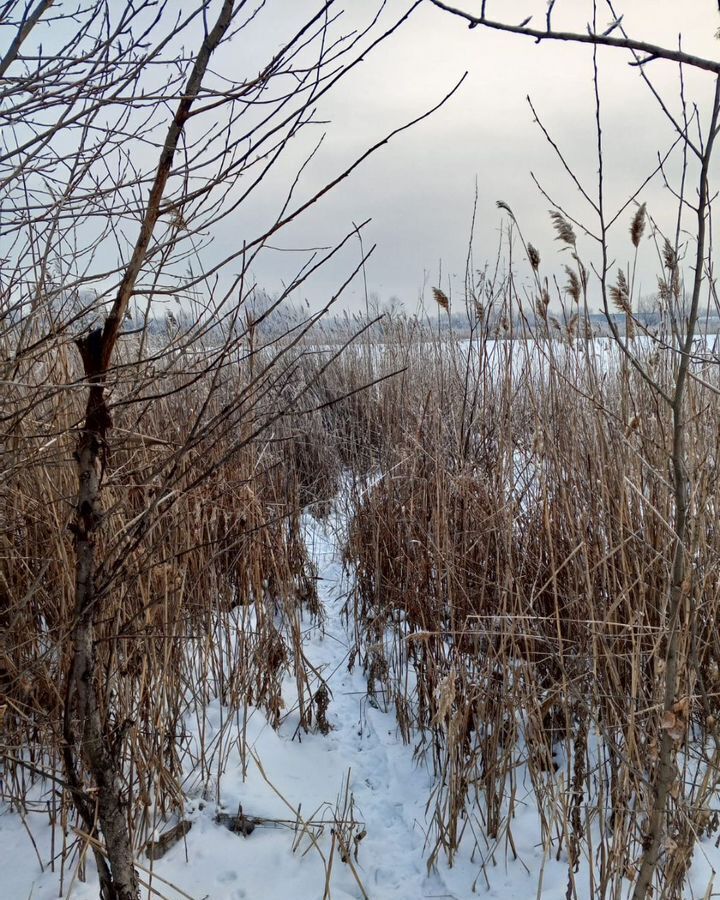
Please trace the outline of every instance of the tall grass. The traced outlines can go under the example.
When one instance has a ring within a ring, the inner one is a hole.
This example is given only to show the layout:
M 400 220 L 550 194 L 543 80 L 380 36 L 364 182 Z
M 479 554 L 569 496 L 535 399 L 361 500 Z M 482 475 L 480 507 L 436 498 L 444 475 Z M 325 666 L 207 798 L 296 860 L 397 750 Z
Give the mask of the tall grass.
M 490 885 L 489 866 L 517 854 L 514 828 L 529 806 L 537 810 L 536 835 L 545 856 L 567 862 L 567 896 L 622 896 L 631 885 L 642 850 L 661 732 L 670 729 L 678 748 L 677 773 L 658 886 L 666 897 L 681 896 L 697 840 L 716 829 L 718 666 L 718 533 L 713 523 L 718 505 L 718 379 L 712 367 L 690 384 L 689 469 L 693 500 L 692 569 L 682 626 L 682 691 L 671 718 L 662 714 L 667 610 L 671 582 L 673 499 L 670 472 L 670 416 L 608 338 L 577 339 L 575 326 L 528 332 L 514 312 L 510 289 L 489 302 L 496 315 L 469 313 L 471 339 L 462 341 L 401 321 L 386 331 L 383 346 L 342 357 L 323 396 L 351 394 L 371 370 L 378 379 L 402 366 L 404 373 L 332 409 L 330 435 L 355 479 L 350 495 L 351 521 L 345 556 L 354 586 L 347 610 L 371 698 L 396 713 L 400 732 L 435 774 L 436 785 L 428 801 L 428 862 L 470 853 Z M 676 358 L 659 335 L 633 339 L 631 351 L 661 385 L 672 383 Z M 489 328 L 490 320 L 517 324 Z
M 275 727 L 283 713 L 282 681 L 289 674 L 295 679 L 301 726 L 313 727 L 318 677 L 307 667 L 302 645 L 302 618 L 321 618 L 314 572 L 300 532 L 301 496 L 304 490 L 300 467 L 284 465 L 291 457 L 288 423 L 279 414 L 287 406 L 288 373 L 297 362 L 295 353 L 283 360 L 278 348 L 250 349 L 247 340 L 182 350 L 167 339 L 150 347 L 128 342 L 109 388 L 114 424 L 104 475 L 105 519 L 97 552 L 102 563 L 96 579 L 102 605 L 95 650 L 108 687 L 102 698 L 103 725 L 121 751 L 129 822 L 136 848 L 142 845 L 159 822 L 183 811 L 189 770 L 203 794 L 216 795 L 232 740 L 242 740 L 244 713 L 250 705 L 262 709 Z M 48 786 L 53 820 L 73 825 L 63 757 L 74 723 L 65 716 L 65 679 L 74 611 L 74 563 L 71 525 L 76 474 L 73 450 L 84 406 L 79 361 L 71 344 L 57 338 L 36 346 L 25 335 L 24 354 L 5 346 L 13 383 L 3 401 L 0 584 L 0 685 L 3 745 L 3 795 L 20 809 L 35 807 L 39 801 L 36 785 Z M 188 723 L 202 736 L 208 702 L 219 696 L 227 713 L 225 735 L 206 745 L 190 739 Z
M 252 704 L 277 725 L 283 713 L 282 680 L 293 676 L 302 727 L 326 730 L 326 690 L 303 654 L 301 619 L 323 616 L 301 527 L 303 509 L 321 518 L 334 502 L 345 501 L 348 527 L 344 556 L 352 587 L 346 610 L 354 645 L 350 664 L 363 667 L 370 702 L 394 713 L 403 738 L 436 776 L 426 818 L 428 866 L 470 855 L 478 864 L 478 884 L 492 884 L 491 868 L 502 859 L 520 856 L 518 831 L 532 826 L 543 855 L 567 866 L 567 896 L 621 897 L 629 890 L 640 857 L 662 730 L 677 741 L 677 773 L 657 887 L 666 897 L 680 897 L 699 838 L 716 830 L 718 684 L 720 675 L 718 550 L 718 379 L 714 368 L 695 363 L 689 389 L 689 475 L 692 491 L 692 571 L 682 623 L 681 696 L 671 716 L 662 713 L 667 608 L 671 579 L 673 496 L 669 470 L 671 425 L 667 411 L 608 339 L 595 337 L 573 316 L 527 330 L 508 278 L 468 302 L 468 339 L 400 314 L 338 355 L 353 329 L 258 348 L 255 336 L 191 351 L 169 337 L 161 348 L 129 343 L 110 389 L 115 427 L 105 475 L 106 519 L 99 555 L 103 618 L 96 649 L 109 686 L 102 713 L 120 746 L 133 842 L 140 847 L 160 820 L 182 813 L 191 770 L 195 788 L 217 795 L 230 746 L 243 746 L 242 713 Z M 79 367 L 72 347 L 59 338 L 38 345 L 26 334 L 24 355 L 5 347 L 8 388 L 3 408 L 0 690 L 2 694 L 5 798 L 31 809 L 44 774 L 57 778 L 49 812 L 67 836 L 69 805 L 60 762 L 65 742 L 63 682 L 73 606 L 72 511 L 75 429 L 82 416 Z M 671 384 L 676 359 L 662 337 L 634 337 L 631 350 L 660 385 Z M 219 741 L 203 743 L 207 704 L 219 696 L 227 713 Z M 189 739 L 189 720 L 201 741 Z

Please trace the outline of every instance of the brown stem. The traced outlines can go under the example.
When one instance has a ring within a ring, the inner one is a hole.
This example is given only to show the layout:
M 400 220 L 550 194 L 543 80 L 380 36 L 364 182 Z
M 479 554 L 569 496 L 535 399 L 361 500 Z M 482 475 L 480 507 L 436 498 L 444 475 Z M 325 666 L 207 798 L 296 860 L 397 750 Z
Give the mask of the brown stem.
M 720 77 L 716 84 L 711 124 L 702 160 L 697 211 L 697 243 L 692 298 L 685 337 L 681 346 L 672 405 L 673 429 L 672 464 L 675 513 L 675 533 L 668 624 L 664 705 L 664 712 L 671 711 L 676 699 L 679 679 L 680 615 L 685 596 L 691 596 L 685 585 L 687 573 L 688 499 L 688 475 L 686 459 L 686 434 L 684 412 L 685 391 L 693 339 L 696 330 L 702 284 L 706 239 L 706 218 L 709 201 L 708 173 L 720 112 Z M 654 790 L 654 801 L 645 841 L 645 849 L 632 900 L 643 900 L 648 894 L 656 867 L 663 836 L 667 803 L 676 774 L 675 761 L 675 743 L 668 730 L 664 730 L 661 739 L 658 770 Z
M 27 16 L 7 51 L 0 61 L 0 78 L 4 77 L 8 69 L 17 58 L 21 48 L 30 33 L 44 15 L 53 4 L 55 0 L 40 0 L 34 10 Z
M 74 713 L 78 723 L 78 737 L 84 761 L 97 789 L 98 817 L 105 843 L 112 879 L 107 878 L 107 867 L 99 866 L 102 900 L 137 900 L 140 887 L 133 860 L 133 849 L 124 809 L 125 805 L 119 749 L 110 740 L 100 708 L 94 636 L 100 598 L 96 594 L 96 538 L 102 523 L 102 482 L 106 450 L 106 439 L 112 423 L 104 395 L 104 381 L 111 362 L 120 327 L 140 273 L 157 220 L 178 144 L 193 103 L 198 96 L 211 55 L 220 43 L 232 21 L 235 0 L 224 0 L 215 26 L 205 36 L 186 87 L 168 130 L 136 243 L 105 325 L 77 341 L 89 387 L 85 416 L 76 451 L 78 489 L 75 518 L 72 526 L 75 550 L 75 622 L 72 635 L 73 651 L 66 702 L 66 767 L 69 781 L 74 773 L 71 718 Z

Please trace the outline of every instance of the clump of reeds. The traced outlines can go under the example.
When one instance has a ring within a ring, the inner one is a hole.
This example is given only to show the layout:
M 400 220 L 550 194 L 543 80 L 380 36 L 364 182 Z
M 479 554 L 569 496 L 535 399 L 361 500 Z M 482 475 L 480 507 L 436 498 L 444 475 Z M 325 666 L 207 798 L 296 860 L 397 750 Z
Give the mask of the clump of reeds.
M 373 439 L 372 464 L 355 487 L 345 564 L 356 580 L 347 608 L 372 697 L 396 711 L 400 731 L 433 765 L 437 783 L 429 802 L 429 864 L 470 844 L 480 856 L 483 873 L 501 855 L 515 855 L 514 820 L 519 814 L 519 778 L 531 790 L 537 810 L 538 840 L 549 855 L 568 858 L 568 896 L 581 896 L 589 887 L 580 862 L 591 852 L 601 861 L 592 878 L 601 896 L 624 890 L 642 853 L 643 830 L 651 804 L 660 732 L 671 725 L 661 717 L 665 645 L 665 619 L 672 561 L 672 490 L 667 479 L 670 417 L 607 339 L 574 344 L 579 310 L 564 334 L 516 332 L 517 341 L 498 340 L 488 328 L 472 331 L 465 345 L 430 328 L 397 332 L 388 362 L 381 354 L 373 360 L 377 379 L 400 357 L 406 365 L 399 399 L 391 382 L 380 382 L 360 416 L 377 409 L 388 430 Z M 717 530 L 702 523 L 718 503 L 716 484 L 701 477 L 692 586 L 696 615 L 684 621 L 683 690 L 686 700 L 676 724 L 678 747 L 685 744 L 669 831 L 678 835 L 658 876 L 672 897 L 679 894 L 692 851 L 692 833 L 704 824 L 713 786 L 715 694 L 704 687 L 705 706 L 698 699 L 698 680 L 719 682 L 714 623 L 718 611 Z M 663 386 L 672 378 L 672 358 L 650 342 L 637 350 L 639 362 Z M 692 420 L 692 471 L 700 472 L 716 437 L 706 417 Z M 338 395 L 358 378 L 361 356 L 328 373 Z M 717 409 L 714 385 L 692 382 L 692 408 Z M 620 310 L 629 315 L 629 289 L 623 275 L 617 286 Z M 575 244 L 569 223 L 555 222 L 562 241 Z M 584 287 L 573 269 L 570 293 L 576 304 Z M 339 411 L 331 425 L 343 432 L 351 426 Z M 496 317 L 516 322 L 507 299 Z
M 320 459 L 306 460 L 306 441 L 291 428 L 288 379 L 278 378 L 277 349 L 249 353 L 247 344 L 195 343 L 181 352 L 164 338 L 127 344 L 109 385 L 114 423 L 103 476 L 104 519 L 95 550 L 100 564 L 96 577 L 101 606 L 95 636 L 98 671 L 103 672 L 102 724 L 121 761 L 135 846 L 141 846 L 160 819 L 182 811 L 188 768 L 206 787 L 217 786 L 231 740 L 197 748 L 188 736 L 187 721 L 195 718 L 202 733 L 208 702 L 219 697 L 239 729 L 249 705 L 259 707 L 276 726 L 285 712 L 281 686 L 287 673 L 294 675 L 301 726 L 315 727 L 317 680 L 302 655 L 302 618 L 322 616 L 301 524 L 302 509 L 312 492 L 336 490 Z M 14 380 L 3 401 L 0 591 L 0 687 L 4 754 L 3 789 L 5 799 L 23 805 L 45 771 L 66 781 L 64 706 L 74 608 L 75 576 L 71 524 L 77 474 L 73 453 L 85 398 L 75 347 L 61 338 L 35 343 L 26 331 L 23 345 L 13 345 Z M 68 792 L 59 790 L 57 806 L 70 807 Z M 307 421 L 308 435 L 320 423 Z M 84 778 L 81 759 L 76 759 L 80 779 Z

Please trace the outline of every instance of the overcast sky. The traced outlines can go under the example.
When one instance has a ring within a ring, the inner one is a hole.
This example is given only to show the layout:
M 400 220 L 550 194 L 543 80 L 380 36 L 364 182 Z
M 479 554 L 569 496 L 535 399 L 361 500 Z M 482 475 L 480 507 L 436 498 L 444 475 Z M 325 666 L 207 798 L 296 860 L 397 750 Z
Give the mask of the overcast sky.
M 252 265 L 257 285 L 276 295 L 308 259 L 307 248 L 332 246 L 361 221 L 373 219 L 363 234 L 365 250 L 377 246 L 366 267 L 367 291 L 385 303 L 397 298 L 411 313 L 425 300 L 432 308 L 431 287 L 440 286 L 460 307 L 476 185 L 478 200 L 473 250 L 476 270 L 497 259 L 500 234 L 508 219 L 496 206 L 498 199 L 511 206 L 525 235 L 540 251 L 543 275 L 559 274 L 566 259 L 550 225 L 547 200 L 533 181 L 532 172 L 550 197 L 592 230 L 593 216 L 534 120 L 527 96 L 589 195 L 596 196 L 597 165 L 592 47 L 542 41 L 476 28 L 424 0 L 409 19 L 320 101 L 315 124 L 301 131 L 252 197 L 208 236 L 213 242 L 202 252 L 207 266 L 240 251 L 274 221 L 289 184 L 322 134 L 323 145 L 304 171 L 296 192 L 298 201 L 311 196 L 388 133 L 430 110 L 467 73 L 462 86 L 442 108 L 380 149 L 334 191 L 278 235 Z M 598 49 L 605 158 L 606 207 L 610 217 L 638 189 L 676 136 L 627 52 L 611 48 Z M 257 0 L 239 9 L 244 18 L 257 7 L 258 15 L 213 57 L 212 71 L 237 82 L 254 79 L 281 45 L 322 7 L 321 0 Z M 718 0 L 614 0 L 629 35 L 675 48 L 681 35 L 685 50 L 713 58 L 720 56 Z M 313 309 L 324 306 L 360 259 L 359 243 L 353 239 L 342 254 L 301 288 Z M 662 231 L 674 235 L 677 203 L 659 176 L 639 195 Z M 547 0 L 487 0 L 488 15 L 517 24 L 531 14 L 542 28 Z M 678 66 L 656 60 L 644 68 L 670 109 L 680 115 Z M 347 34 L 373 17 L 381 0 L 338 0 L 332 10 L 348 9 L 332 27 L 333 35 Z M 584 32 L 593 15 L 593 0 L 555 0 L 554 26 Z M 705 125 L 714 84 L 711 73 L 685 71 L 685 94 L 690 111 L 695 103 Z M 158 104 L 154 134 L 133 144 L 133 159 L 152 174 L 166 122 L 164 106 Z M 610 254 L 622 266 L 631 258 L 628 232 L 632 207 L 621 215 L 610 237 Z M 658 267 L 652 244 L 647 240 L 641 249 L 638 267 L 641 293 L 655 292 Z M 127 223 L 127 248 L 112 243 L 97 254 L 97 268 L 122 265 L 134 239 L 135 221 Z M 342 297 L 344 309 L 364 309 L 366 283 L 358 276 Z M 376 35 L 408 10 L 413 0 L 387 0 Z M 167 4 L 158 29 L 172 29 L 176 13 L 198 10 L 194 1 Z M 199 17 L 179 37 L 191 56 L 202 37 Z M 59 28 L 49 23 L 36 40 L 63 43 L 72 21 Z M 518 246 L 512 262 L 519 284 L 529 283 L 529 266 Z M 597 247 L 580 233 L 579 252 L 589 267 Z M 201 145 L 211 123 L 201 117 L 189 123 Z M 676 183 L 681 156 L 677 149 L 667 164 L 667 176 Z M 601 29 L 612 19 L 606 0 L 596 0 Z M 162 77 L 167 61 L 148 72 L 145 87 Z M 237 261 L 228 267 L 222 287 L 230 287 Z M 464 0 L 467 11 L 479 11 L 480 0 Z M 244 191 L 245 176 L 227 190 Z M 211 19 L 220 1 L 212 0 Z M 175 59 L 172 44 L 166 60 Z
M 304 184 L 309 191 L 386 133 L 434 105 L 467 70 L 468 77 L 456 95 L 435 115 L 394 139 L 278 242 L 282 247 L 327 245 L 357 222 L 372 217 L 364 242 L 378 246 L 367 267 L 368 290 L 386 301 L 397 296 L 411 311 L 442 275 L 442 287 L 460 301 L 476 181 L 479 201 L 473 254 L 477 267 L 496 257 L 502 217 L 495 204 L 501 199 L 512 207 L 528 240 L 537 246 L 549 274 L 564 262 L 549 224 L 548 201 L 541 196 L 531 177 L 532 171 L 549 194 L 580 219 L 593 224 L 587 204 L 579 197 L 536 124 L 526 100 L 528 94 L 541 118 L 592 195 L 597 167 L 591 48 L 557 43 L 536 44 L 527 38 L 476 29 L 426 3 L 327 99 L 320 111 L 328 121 L 323 149 L 307 172 Z M 606 48 L 599 50 L 608 209 L 620 206 L 645 178 L 673 141 L 673 132 L 625 51 Z M 715 58 L 720 52 L 720 42 L 714 36 L 720 22 L 716 0 L 616 0 L 630 36 L 675 47 L 681 32 L 685 50 Z M 274 293 L 300 261 L 300 256 L 281 252 L 264 256 L 254 268 L 258 282 Z M 356 243 L 345 257 L 306 287 L 313 307 L 325 301 L 360 252 Z M 661 228 L 674 232 L 675 203 L 658 178 L 642 195 Z M 489 0 L 490 14 L 517 23 L 531 13 L 543 22 L 546 0 Z M 659 61 L 646 67 L 656 86 L 674 110 L 678 108 L 678 66 Z M 581 0 L 558 0 L 556 24 L 582 31 L 592 16 L 592 3 Z M 687 72 L 686 95 L 705 115 L 713 86 L 712 74 Z M 621 263 L 629 257 L 627 230 L 632 212 L 620 217 L 611 249 Z M 290 21 L 316 7 L 305 0 L 273 0 L 274 17 L 284 9 Z M 644 246 L 640 267 L 644 293 L 655 290 L 653 250 Z M 347 291 L 345 306 L 356 310 L 364 303 L 361 279 Z M 351 16 L 375 7 L 369 0 L 349 2 Z M 386 22 L 408 5 L 390 0 Z M 599 20 L 603 25 L 613 18 L 599 1 Z M 590 258 L 592 243 L 584 240 L 579 246 Z M 465 0 L 465 10 L 480 9 L 477 1 Z M 528 271 L 525 259 L 516 259 L 518 272 Z

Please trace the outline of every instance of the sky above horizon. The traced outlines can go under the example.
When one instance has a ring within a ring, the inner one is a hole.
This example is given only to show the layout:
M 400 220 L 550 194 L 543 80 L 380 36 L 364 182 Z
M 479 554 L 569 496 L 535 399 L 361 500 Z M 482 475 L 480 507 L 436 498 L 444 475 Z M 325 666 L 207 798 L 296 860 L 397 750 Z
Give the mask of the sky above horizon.
M 592 46 L 532 39 L 467 25 L 466 21 L 422 0 L 403 24 L 319 100 L 312 121 L 292 139 L 249 197 L 239 202 L 261 165 L 239 168 L 216 189 L 231 214 L 205 229 L 197 219 L 198 249 L 192 273 L 212 271 L 197 290 L 232 297 L 252 282 L 274 297 L 311 261 L 350 234 L 344 249 L 303 283 L 292 299 L 314 310 L 324 307 L 360 264 L 361 248 L 354 224 L 370 220 L 362 232 L 362 250 L 373 254 L 344 290 L 335 310 L 363 311 L 368 298 L 381 304 L 400 303 L 409 312 L 435 309 L 431 288 L 438 286 L 451 298 L 454 312 L 463 307 L 465 270 L 512 272 L 519 294 L 532 300 L 533 279 L 522 245 L 516 240 L 510 259 L 507 237 L 509 218 L 496 202 L 510 206 L 525 239 L 541 253 L 541 276 L 562 289 L 570 251 L 556 240 L 548 211 L 554 203 L 591 231 L 598 229 L 594 212 L 565 169 L 565 162 L 590 197 L 596 199 L 598 162 Z M 621 210 L 676 142 L 676 133 L 626 50 L 600 47 L 597 52 L 604 158 L 605 204 L 609 219 Z M 322 0 L 250 0 L 237 6 L 239 31 L 212 56 L 208 89 L 252 83 L 276 52 L 323 7 Z M 198 4 L 168 1 L 145 8 L 146 19 L 157 18 L 153 41 L 174 30 L 175 16 L 191 19 L 167 45 L 163 59 L 143 70 L 133 122 L 142 123 L 149 108 L 154 127 L 129 132 L 127 152 L 149 185 L 176 95 L 159 102 L 148 98 L 183 56 L 188 68 L 203 37 Z M 617 0 L 612 4 L 631 37 L 676 48 L 711 58 L 720 58 L 718 0 Z M 237 107 L 215 107 L 188 122 L 185 140 L 199 152 L 194 187 L 212 180 L 228 155 L 224 137 L 243 143 L 271 104 L 263 93 L 235 119 Z M 110 298 L 136 239 L 134 200 L 95 250 L 93 218 L 76 229 L 75 245 L 93 251 L 79 254 L 80 280 Z M 442 107 L 390 139 L 335 188 L 269 240 L 238 289 L 241 256 L 276 219 L 295 180 L 293 203 L 302 204 L 390 134 L 435 107 L 462 78 L 462 83 Z M 636 259 L 627 233 L 636 206 L 632 203 L 619 214 L 608 239 L 613 267 L 636 268 L 636 296 L 655 294 L 661 266 L 648 228 Z M 679 144 L 638 196 L 661 232 L 675 236 L 682 151 Z M 392 26 L 414 5 L 412 0 L 335 0 L 329 40 L 365 27 L 380 10 L 373 38 Z M 600 30 L 614 18 L 607 0 L 555 0 L 553 26 L 584 33 L 596 10 Z M 687 113 L 706 130 L 714 86 L 713 74 L 685 68 L 683 84 Z M 657 59 L 643 67 L 658 95 L 675 116 L 682 117 L 679 66 Z M 542 29 L 548 0 L 487 0 L 487 15 L 516 25 L 529 16 Z M 66 11 L 58 26 L 51 18 L 32 37 L 46 48 L 62 46 L 77 22 Z M 579 253 L 588 270 L 598 263 L 597 244 L 577 227 Z M 59 175 L 76 138 L 61 132 L 54 140 Z M 295 62 L 312 67 L 320 44 L 316 39 Z M 113 114 L 122 122 L 126 100 L 108 113 L 107 136 L 114 137 Z M 98 177 L 107 178 L 115 156 L 97 161 Z M 174 189 L 182 197 L 184 172 L 179 154 Z M 152 301 L 161 308 L 176 299 L 170 288 Z M 682 222 L 690 248 L 695 227 L 688 212 Z M 281 74 L 267 91 L 283 91 L 291 76 Z M 688 169 L 689 199 L 696 188 L 697 165 Z M 591 310 L 599 307 L 595 278 L 590 285 Z M 480 0 L 457 2 L 469 12 L 479 12 Z M 221 0 L 209 0 L 208 22 L 216 16 Z M 126 7 L 109 0 L 106 8 L 119 16 Z M 716 161 L 711 169 L 711 191 L 720 171 Z M 215 282 L 214 266 L 228 260 Z M 117 151 L 119 165 L 126 151 L 121 141 Z M 548 136 L 564 154 L 561 162 Z
M 400 134 L 277 239 L 278 250 L 261 256 L 252 270 L 258 284 L 272 294 L 279 291 L 305 257 L 293 248 L 329 245 L 366 218 L 373 219 L 364 232 L 364 248 L 377 245 L 365 269 L 367 292 L 385 303 L 397 298 L 411 312 L 423 301 L 431 308 L 431 287 L 438 285 L 461 304 L 476 185 L 477 206 L 473 244 L 474 269 L 495 264 L 505 215 L 495 206 L 498 199 L 511 206 L 526 238 L 538 248 L 546 275 L 557 276 L 566 260 L 551 228 L 548 199 L 542 196 L 533 175 L 549 196 L 592 229 L 592 211 L 577 191 L 536 122 L 528 100 L 590 195 L 596 197 L 597 163 L 592 48 L 555 42 L 536 43 L 528 38 L 469 27 L 461 20 L 425 2 L 389 40 L 376 50 L 322 102 L 319 112 L 325 137 L 321 150 L 305 171 L 302 185 L 308 193 L 385 135 L 435 105 L 467 71 L 467 77 L 455 95 L 432 116 Z M 626 51 L 603 47 L 598 51 L 608 210 L 618 210 L 655 167 L 674 140 L 674 132 Z M 685 3 L 620 0 L 614 5 L 631 37 L 676 47 L 681 33 L 683 50 L 717 58 L 720 44 L 714 35 L 720 24 L 716 0 L 689 0 Z M 346 253 L 305 286 L 303 294 L 314 308 L 327 301 L 360 257 L 358 241 L 351 241 Z M 663 232 L 674 233 L 678 204 L 657 175 L 640 196 Z M 546 7 L 544 0 L 489 0 L 488 14 L 515 24 L 531 14 L 542 24 Z M 678 66 L 658 60 L 645 67 L 655 86 L 672 110 L 679 110 Z M 706 122 L 714 85 L 711 73 L 685 71 L 685 94 L 690 108 L 697 103 L 701 122 Z M 592 18 L 593 2 L 557 2 L 555 26 L 583 31 Z M 620 265 L 632 260 L 628 230 L 634 206 L 620 216 L 611 236 L 611 253 Z M 641 294 L 656 291 L 657 254 L 649 241 L 639 253 L 638 276 Z M 365 283 L 360 276 L 346 289 L 341 306 L 352 311 L 365 308 Z M 316 5 L 276 0 L 273 15 L 306 16 Z M 410 4 L 390 0 L 383 16 L 388 24 Z M 377 8 L 369 3 L 351 7 L 342 28 L 354 23 L 353 16 Z M 521 281 L 530 269 L 519 247 L 513 261 Z M 593 262 L 593 242 L 581 237 L 578 250 L 588 264 Z M 665 167 L 671 181 L 680 174 L 677 149 Z M 604 26 L 613 19 L 606 5 L 598 1 L 598 21 Z M 462 8 L 477 11 L 480 4 L 467 0 Z M 273 175 L 281 185 L 286 175 L 281 168 Z M 298 160 L 310 145 L 298 147 Z M 246 222 L 256 213 L 249 207 Z

